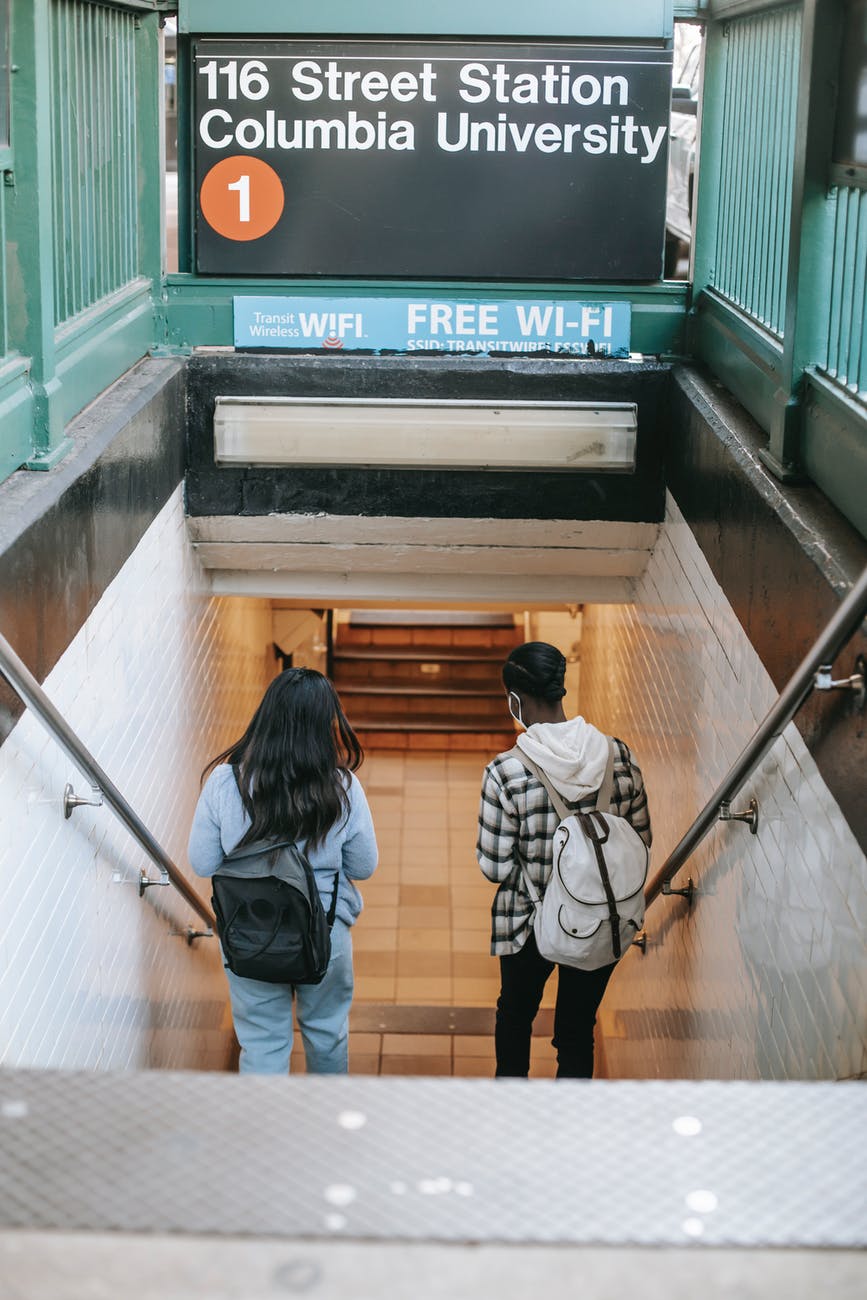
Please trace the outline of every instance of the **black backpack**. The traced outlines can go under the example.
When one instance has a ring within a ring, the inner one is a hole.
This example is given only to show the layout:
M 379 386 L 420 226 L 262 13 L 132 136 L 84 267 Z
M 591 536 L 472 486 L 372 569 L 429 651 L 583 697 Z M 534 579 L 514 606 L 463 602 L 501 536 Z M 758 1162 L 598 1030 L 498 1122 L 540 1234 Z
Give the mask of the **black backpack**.
M 326 916 L 310 863 L 294 843 L 257 841 L 228 853 L 212 879 L 212 904 L 226 965 L 234 974 L 270 983 L 291 984 L 318 984 L 324 977 L 331 957 L 331 932 L 337 905 L 339 872 L 335 873 L 333 897 Z

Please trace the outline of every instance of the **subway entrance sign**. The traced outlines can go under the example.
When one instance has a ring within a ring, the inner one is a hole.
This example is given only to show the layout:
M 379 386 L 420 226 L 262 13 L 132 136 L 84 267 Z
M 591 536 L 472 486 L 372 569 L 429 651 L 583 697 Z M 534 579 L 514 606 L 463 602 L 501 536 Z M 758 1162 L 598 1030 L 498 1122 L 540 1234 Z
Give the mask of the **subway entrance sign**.
M 225 275 L 570 280 L 654 280 L 660 275 L 664 229 L 671 53 L 655 46 L 425 42 L 250 40 L 208 39 L 195 43 L 193 67 L 196 195 L 196 263 L 199 273 Z

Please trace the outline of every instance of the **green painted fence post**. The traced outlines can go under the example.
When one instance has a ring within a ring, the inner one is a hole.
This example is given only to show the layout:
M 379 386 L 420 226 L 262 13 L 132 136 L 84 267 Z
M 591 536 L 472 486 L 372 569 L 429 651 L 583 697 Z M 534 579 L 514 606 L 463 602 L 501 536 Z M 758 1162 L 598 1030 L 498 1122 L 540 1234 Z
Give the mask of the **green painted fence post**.
M 764 464 L 782 481 L 800 477 L 803 378 L 806 366 L 825 356 L 828 324 L 827 287 L 833 260 L 833 201 L 829 198 L 828 175 L 833 145 L 835 101 L 834 87 L 839 69 L 842 7 L 834 0 L 804 0 L 793 175 L 789 252 L 786 283 L 784 352 L 767 448 L 758 453 Z
M 703 290 L 714 285 L 716 272 L 715 261 L 720 197 L 722 138 L 721 126 L 723 115 L 728 43 L 725 23 L 709 22 L 706 27 L 700 115 L 697 128 L 696 183 L 694 197 L 695 208 L 693 264 L 693 304 Z
M 47 470 L 69 451 L 72 443 L 64 437 L 55 364 L 54 328 L 55 324 L 52 182 L 52 134 L 50 34 L 50 0 L 12 0 L 12 43 L 16 70 L 13 76 L 11 124 L 15 145 L 15 169 L 9 199 L 7 234 L 9 279 L 15 281 L 19 291 L 10 297 L 9 340 L 23 355 L 30 355 L 34 415 L 32 453 L 27 468 Z
M 181 273 L 193 273 L 193 193 L 194 183 L 193 160 L 193 126 L 192 39 L 179 33 L 177 40 L 177 92 L 178 114 L 177 158 L 178 178 L 178 268 Z
M 137 152 L 139 273 L 151 281 L 155 316 L 163 316 L 161 296 L 165 218 L 162 194 L 163 182 L 164 130 L 161 42 L 159 37 L 160 15 L 155 12 L 137 14 L 135 39 Z M 165 330 L 160 327 L 154 337 L 161 337 Z

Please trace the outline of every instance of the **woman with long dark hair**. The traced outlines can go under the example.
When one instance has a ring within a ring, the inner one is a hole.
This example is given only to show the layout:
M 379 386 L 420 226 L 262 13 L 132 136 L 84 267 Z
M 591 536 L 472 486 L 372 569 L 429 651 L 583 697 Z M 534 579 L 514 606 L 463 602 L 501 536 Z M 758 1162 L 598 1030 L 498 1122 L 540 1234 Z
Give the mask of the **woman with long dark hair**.
M 492 953 L 500 957 L 501 983 L 495 1022 L 496 1076 L 528 1077 L 532 1023 L 554 964 L 539 955 L 533 928 L 534 908 L 526 883 L 525 871 L 541 896 L 552 874 L 553 842 L 559 819 L 543 783 L 509 750 L 493 760 L 484 771 L 476 853 L 483 875 L 499 885 L 492 907 Z M 542 772 L 567 806 L 582 813 L 594 809 L 611 750 L 608 737 L 581 717 L 567 719 L 563 707 L 566 659 L 554 645 L 533 641 L 513 649 L 501 671 L 510 713 L 524 730 L 516 746 Z M 592 1077 L 594 1058 L 593 1032 L 597 1010 L 614 967 L 614 963 L 592 971 L 559 964 L 553 1044 L 557 1052 L 557 1077 Z M 642 775 L 625 744 L 615 738 L 611 812 L 626 819 L 649 847 L 651 828 Z
M 188 847 L 189 861 L 198 876 L 213 876 L 229 851 L 262 840 L 294 841 L 309 858 L 326 912 L 337 887 L 336 915 L 331 936 L 331 957 L 324 980 L 314 985 L 283 985 L 242 977 L 227 969 L 234 1025 L 241 1048 L 240 1071 L 248 1073 L 286 1074 L 293 1045 L 293 994 L 309 1073 L 345 1073 L 347 1069 L 348 1019 L 353 990 L 351 929 L 363 905 L 353 881 L 367 879 L 376 868 L 378 855 L 372 820 L 364 792 L 354 773 L 361 761 L 361 749 L 330 681 L 318 671 L 292 667 L 273 679 L 243 736 L 211 761 L 193 820 Z

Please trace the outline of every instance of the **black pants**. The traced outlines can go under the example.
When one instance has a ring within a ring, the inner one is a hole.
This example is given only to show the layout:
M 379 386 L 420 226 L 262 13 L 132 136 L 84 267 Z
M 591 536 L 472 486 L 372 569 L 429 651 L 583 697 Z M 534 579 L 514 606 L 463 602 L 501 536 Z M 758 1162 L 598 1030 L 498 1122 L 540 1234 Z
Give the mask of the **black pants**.
M 532 930 L 526 943 L 518 952 L 500 958 L 501 990 L 497 1005 L 495 1036 L 497 1077 L 528 1077 L 532 1023 L 539 1007 L 546 983 L 555 965 L 540 956 Z M 594 1053 L 593 1034 L 597 1010 L 614 967 L 613 964 L 593 971 L 585 971 L 566 966 L 558 966 L 558 991 L 555 1011 L 553 1044 L 557 1051 L 557 1078 L 591 1078 L 593 1073 Z

